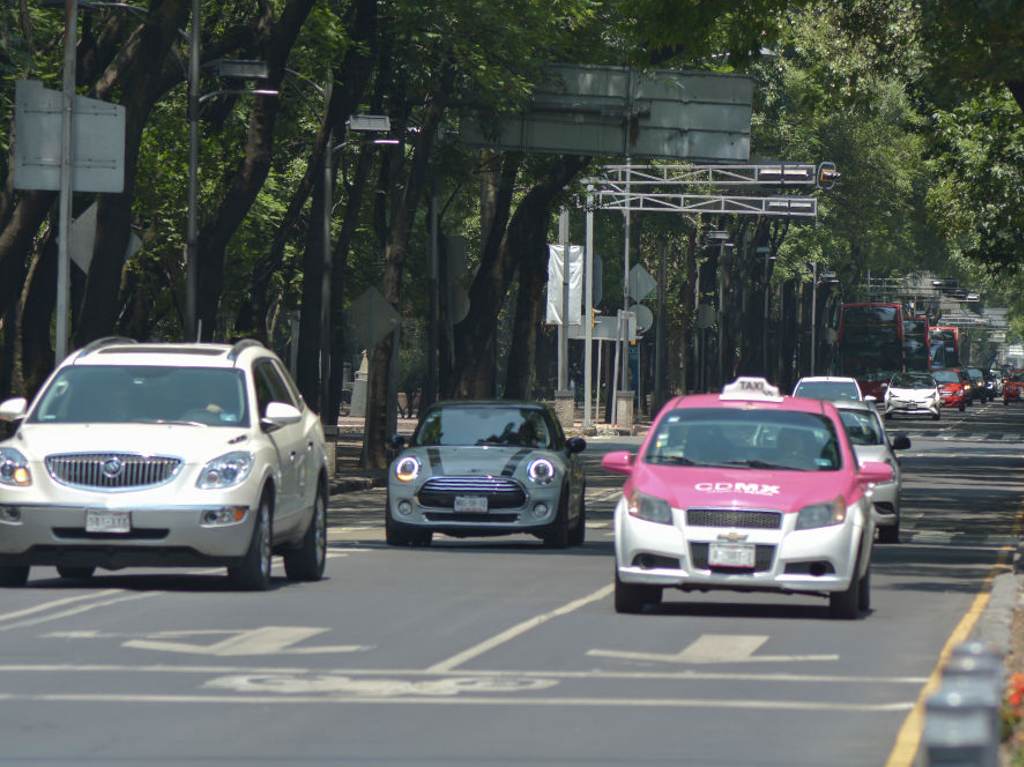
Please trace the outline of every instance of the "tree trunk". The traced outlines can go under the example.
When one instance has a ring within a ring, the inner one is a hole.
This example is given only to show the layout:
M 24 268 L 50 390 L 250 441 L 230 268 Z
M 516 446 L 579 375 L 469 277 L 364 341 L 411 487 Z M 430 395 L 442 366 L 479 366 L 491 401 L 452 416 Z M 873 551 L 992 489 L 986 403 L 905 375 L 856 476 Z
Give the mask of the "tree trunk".
M 522 240 L 521 259 L 518 271 L 518 288 L 511 346 L 507 363 L 504 395 L 506 399 L 532 399 L 536 380 L 536 356 L 537 334 L 542 321 L 548 273 L 547 268 L 548 255 L 547 236 L 551 213 L 550 207 L 547 216 L 531 218 L 532 231 L 521 233 Z
M 202 322 L 203 339 L 213 338 L 218 327 L 218 309 L 223 288 L 225 259 L 228 245 L 249 211 L 268 175 L 273 152 L 274 129 L 281 104 L 280 98 L 255 97 L 243 157 L 215 215 L 201 231 L 198 240 L 198 276 L 197 319 Z M 290 0 L 275 21 L 268 13 L 259 21 L 263 40 L 262 57 L 268 64 L 269 76 L 260 86 L 267 89 L 280 90 L 286 63 L 293 45 L 316 0 Z
M 131 229 L 136 167 L 144 129 L 151 110 L 159 97 L 163 63 L 187 18 L 189 5 L 187 0 L 165 0 L 153 7 L 140 34 L 133 37 L 129 49 L 118 52 L 122 98 L 126 111 L 126 133 L 124 190 L 121 194 L 101 194 L 98 199 L 96 238 L 78 326 L 74 335 L 75 346 L 79 346 L 111 332 L 116 323 L 122 272 Z M 98 91 L 101 97 L 108 95 L 113 84 L 107 75 Z
M 449 67 L 442 77 L 438 90 L 426 106 L 404 186 L 391 184 L 390 211 L 387 239 L 384 251 L 383 295 L 396 311 L 401 311 L 402 281 L 412 225 L 426 184 L 427 168 L 432 151 L 437 127 L 445 111 L 453 83 L 454 71 Z M 395 336 L 392 332 L 372 350 L 370 357 L 366 425 L 363 462 L 366 467 L 382 469 L 387 467 L 387 433 L 391 413 L 395 405 L 390 396 L 390 365 Z
M 53 368 L 54 364 L 54 353 L 51 342 L 52 321 L 56 298 L 57 254 L 57 243 L 54 235 L 56 222 L 51 218 L 51 230 L 46 237 L 29 277 L 29 286 L 22 315 L 21 329 L 22 345 L 22 366 L 25 385 L 25 396 L 31 398 Z

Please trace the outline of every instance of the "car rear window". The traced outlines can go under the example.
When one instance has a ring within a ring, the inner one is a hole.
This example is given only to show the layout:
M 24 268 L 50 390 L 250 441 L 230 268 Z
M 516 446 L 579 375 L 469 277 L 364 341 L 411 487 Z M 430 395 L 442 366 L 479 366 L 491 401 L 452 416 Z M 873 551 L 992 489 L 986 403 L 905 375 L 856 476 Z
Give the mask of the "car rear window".
M 832 382 L 819 381 L 815 382 L 800 382 L 794 392 L 794 396 L 822 400 L 837 400 L 856 401 L 860 400 L 859 392 L 857 386 L 850 382 Z
M 800 471 L 836 471 L 842 466 L 840 444 L 833 423 L 829 418 L 811 413 L 763 409 L 724 408 L 680 408 L 666 413 L 659 421 L 644 457 L 645 463 L 690 466 L 724 466 L 755 469 L 778 469 Z
M 950 371 L 938 371 L 933 374 L 935 380 L 940 383 L 959 383 L 960 379 L 956 372 Z

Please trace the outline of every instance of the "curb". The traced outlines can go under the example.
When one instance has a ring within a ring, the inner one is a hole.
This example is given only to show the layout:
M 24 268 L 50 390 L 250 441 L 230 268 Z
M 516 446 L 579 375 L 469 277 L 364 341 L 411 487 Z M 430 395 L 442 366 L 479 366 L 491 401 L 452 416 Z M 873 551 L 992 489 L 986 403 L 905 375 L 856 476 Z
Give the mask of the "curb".
M 362 477 L 347 477 L 333 480 L 330 484 L 330 495 L 333 496 L 342 494 L 367 490 L 385 485 L 383 477 L 379 478 L 364 476 Z
M 1011 645 L 1011 632 L 1014 615 L 1024 591 L 1024 539 L 1020 539 L 1011 562 L 1012 571 L 996 576 L 993 580 L 990 598 L 971 634 L 971 638 L 983 641 L 991 645 L 1005 656 L 1009 652 Z

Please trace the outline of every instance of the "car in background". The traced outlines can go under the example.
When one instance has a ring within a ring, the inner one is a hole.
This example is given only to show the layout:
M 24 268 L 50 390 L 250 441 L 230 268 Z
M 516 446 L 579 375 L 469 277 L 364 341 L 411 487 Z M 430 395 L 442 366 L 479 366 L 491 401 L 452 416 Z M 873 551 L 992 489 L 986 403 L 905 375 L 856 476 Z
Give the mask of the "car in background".
M 1012 402 L 1018 402 L 1024 400 L 1024 371 L 1018 370 L 1010 372 L 1007 376 L 1003 385 L 1003 392 L 1002 397 L 1005 406 Z
M 875 520 L 869 495 L 871 486 L 893 482 L 892 467 L 876 461 L 859 464 L 836 408 L 829 402 L 783 396 L 764 379 L 742 377 L 719 393 L 673 398 L 662 408 L 637 454 L 618 450 L 604 455 L 603 469 L 628 476 L 614 514 L 616 572 L 614 606 L 618 613 L 634 613 L 661 601 L 664 589 L 766 591 L 827 596 L 831 616 L 851 620 L 870 608 L 870 572 Z
M 860 387 L 855 379 L 850 377 L 816 376 L 799 378 L 791 396 L 830 401 L 861 401 L 863 398 Z
M 101 339 L 68 356 L 48 378 L 31 404 L 19 398 L 0 404 L 0 419 L 18 422 L 15 436 L 0 443 L 0 586 L 23 586 L 33 565 L 55 566 L 63 578 L 86 579 L 98 568 L 225 565 L 231 578 L 244 589 L 269 589 L 272 555 L 282 553 L 289 580 L 320 580 L 326 560 L 327 465 L 320 419 L 308 408 L 280 360 L 256 341 L 242 341 L 234 345 L 137 343 L 129 339 Z
M 893 478 L 891 482 L 875 484 L 870 495 L 876 515 L 879 543 L 898 543 L 901 519 L 900 512 L 900 499 L 902 484 L 900 464 L 895 451 L 910 449 L 911 441 L 904 433 L 887 434 L 875 408 L 868 403 L 844 402 L 835 404 L 857 458 L 861 464 L 871 461 L 885 463 L 893 469 Z
M 429 546 L 434 532 L 460 537 L 530 533 L 541 539 L 548 548 L 582 545 L 586 534 L 585 475 L 579 455 L 587 446 L 581 437 L 566 438 L 558 420 L 549 408 L 538 403 L 507 401 L 454 401 L 435 404 L 425 412 L 407 446 L 403 437 L 395 437 L 392 444 L 400 451 L 388 470 L 388 490 L 384 515 L 387 544 L 395 546 Z
M 894 375 L 886 390 L 884 405 L 884 418 L 889 419 L 897 415 L 930 415 L 933 420 L 939 420 L 941 416 L 942 399 L 936 380 L 930 373 L 916 372 L 907 372 Z
M 960 371 L 952 369 L 933 370 L 932 375 L 938 386 L 942 402 L 942 407 L 956 408 L 961 412 L 965 411 L 968 403 L 969 391 L 969 382 L 962 379 Z
M 968 366 L 965 370 L 972 383 L 972 389 L 974 397 L 974 401 L 988 402 L 994 397 L 989 391 L 986 386 L 984 375 L 980 369 Z
M 1002 396 L 1005 376 L 1001 370 L 993 369 L 986 372 L 992 377 L 996 399 Z
M 981 371 L 982 373 L 988 401 L 992 401 L 1002 394 L 1001 393 L 997 385 L 997 377 L 989 370 L 985 369 Z

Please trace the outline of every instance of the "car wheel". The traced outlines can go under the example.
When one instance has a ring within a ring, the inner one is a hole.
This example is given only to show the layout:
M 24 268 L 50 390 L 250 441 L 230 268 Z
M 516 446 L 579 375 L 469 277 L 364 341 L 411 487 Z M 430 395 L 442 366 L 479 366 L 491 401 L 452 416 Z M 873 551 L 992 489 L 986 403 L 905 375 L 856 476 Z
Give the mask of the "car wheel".
M 871 570 L 869 565 L 868 569 L 860 581 L 858 593 L 858 608 L 860 612 L 865 613 L 871 609 Z
M 299 547 L 284 553 L 284 565 L 287 578 L 293 581 L 319 581 L 323 576 L 325 567 L 327 547 L 327 534 L 326 503 L 322 489 L 318 489 L 313 508 L 313 513 L 310 523 Z
M 0 567 L 0 587 L 20 587 L 25 585 L 28 579 L 30 568 L 29 566 L 9 566 L 5 567 Z
M 87 566 L 68 566 L 58 565 L 56 569 L 60 577 L 66 579 L 71 579 L 76 580 L 87 579 L 93 576 L 96 568 Z
M 961 402 L 958 408 L 959 412 L 963 413 L 966 409 L 966 404 L 963 402 Z
M 614 607 L 616 613 L 625 614 L 635 614 L 641 612 L 644 606 L 648 604 L 660 604 L 662 596 L 662 588 L 657 586 L 651 586 L 643 584 L 629 584 L 621 581 L 616 570 L 614 597 Z
M 248 590 L 261 591 L 269 589 L 271 581 L 272 547 L 272 506 L 269 494 L 265 492 L 260 501 L 253 529 L 252 537 L 249 548 L 241 564 L 229 567 L 229 577 L 240 587 Z
M 900 527 L 898 517 L 895 525 L 878 528 L 879 534 L 878 539 L 880 543 L 889 544 L 895 544 L 899 543 L 899 537 Z
M 555 521 L 542 534 L 543 545 L 548 548 L 563 549 L 570 545 L 570 530 L 568 516 L 568 486 L 564 486 L 560 494 L 558 510 Z
M 586 514 L 585 485 L 582 491 L 577 520 L 570 536 L 570 545 L 575 546 L 581 546 L 585 543 L 586 527 Z
M 861 584 L 862 578 L 856 573 L 859 569 L 859 556 L 854 568 L 854 574 L 848 587 L 843 591 L 829 593 L 829 613 L 832 618 L 844 620 L 853 620 L 858 618 L 860 614 Z

